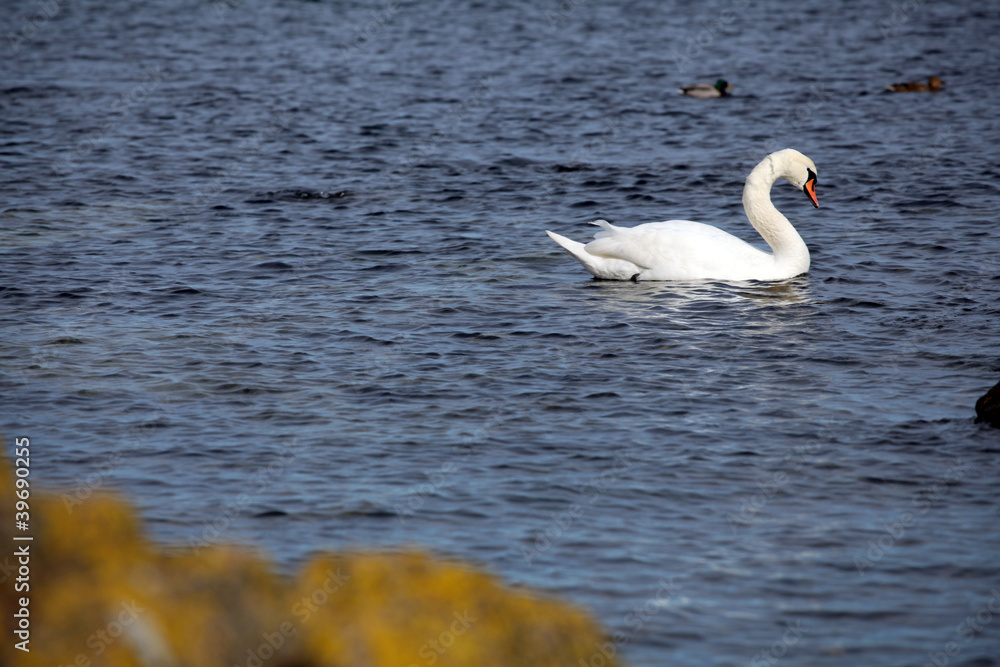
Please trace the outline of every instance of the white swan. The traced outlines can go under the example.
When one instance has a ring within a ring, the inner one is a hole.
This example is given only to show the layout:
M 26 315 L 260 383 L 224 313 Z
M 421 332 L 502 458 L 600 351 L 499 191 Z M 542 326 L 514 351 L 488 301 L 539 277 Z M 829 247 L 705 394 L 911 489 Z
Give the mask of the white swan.
M 819 208 L 815 190 L 817 171 L 812 160 L 796 150 L 784 149 L 769 155 L 753 169 L 747 178 L 743 193 L 744 209 L 750 222 L 774 252 L 767 253 L 718 228 L 698 222 L 675 220 L 643 224 L 630 228 L 617 227 L 601 219 L 590 223 L 603 227 L 591 242 L 583 244 L 549 231 L 548 235 L 580 261 L 589 272 L 600 279 L 669 281 L 714 279 L 738 281 L 747 280 L 777 281 L 803 274 L 809 270 L 810 258 L 807 246 L 788 220 L 770 203 L 770 188 L 781 176 L 806 194 L 814 206 Z

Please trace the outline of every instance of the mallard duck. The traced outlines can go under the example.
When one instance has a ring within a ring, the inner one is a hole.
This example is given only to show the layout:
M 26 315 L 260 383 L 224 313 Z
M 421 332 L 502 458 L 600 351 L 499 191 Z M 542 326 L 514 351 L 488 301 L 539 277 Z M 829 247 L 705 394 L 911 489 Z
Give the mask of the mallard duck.
M 678 89 L 678 93 L 697 98 L 713 98 L 727 96 L 729 91 L 734 89 L 726 80 L 720 79 L 714 85 L 706 84 L 697 84 L 691 85 Z
M 944 83 L 938 76 L 930 76 L 927 84 L 916 82 L 899 83 L 886 86 L 887 90 L 894 92 L 919 92 L 928 91 L 935 92 L 940 91 Z

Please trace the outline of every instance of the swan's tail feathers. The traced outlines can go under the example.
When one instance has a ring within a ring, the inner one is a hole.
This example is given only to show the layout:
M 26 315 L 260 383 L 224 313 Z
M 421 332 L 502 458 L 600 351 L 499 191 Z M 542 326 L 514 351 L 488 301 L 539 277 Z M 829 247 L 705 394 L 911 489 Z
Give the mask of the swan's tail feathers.
M 582 260 L 586 253 L 584 249 L 584 244 L 570 239 L 553 232 L 546 230 L 548 236 L 575 257 Z
M 578 260 L 593 275 L 598 278 L 616 280 L 628 280 L 643 269 L 629 261 L 607 256 L 600 256 L 592 254 L 586 249 L 585 244 L 577 242 L 547 230 L 546 234 Z M 601 220 L 594 223 L 605 228 L 595 236 L 599 237 L 612 234 L 615 228 L 605 221 Z
M 587 252 L 584 244 L 565 237 L 553 232 L 546 230 L 546 234 L 573 256 L 593 275 L 600 277 L 601 273 L 597 264 L 600 260 Z

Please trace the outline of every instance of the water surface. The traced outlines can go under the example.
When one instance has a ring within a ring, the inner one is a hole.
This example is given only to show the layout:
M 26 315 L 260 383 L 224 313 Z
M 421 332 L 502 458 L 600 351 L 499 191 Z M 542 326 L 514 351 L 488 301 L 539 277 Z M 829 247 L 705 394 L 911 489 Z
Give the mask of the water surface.
M 907 14 L 890 3 L 744 2 L 507 3 L 189 2 L 154 3 L 61 3 L 55 17 L 38 19 L 39 4 L 22 3 L 0 21 L 5 35 L 33 16 L 38 32 L 6 49 L 0 74 L 0 280 L 2 433 L 32 437 L 34 478 L 80 499 L 99 489 L 121 488 L 135 501 L 157 538 L 184 546 L 233 540 L 258 545 L 289 570 L 319 549 L 416 545 L 478 563 L 511 581 L 542 588 L 593 610 L 631 665 L 922 665 L 942 656 L 951 664 L 994 665 L 1000 652 L 996 621 L 962 631 L 965 617 L 986 611 L 1000 582 L 997 479 L 1000 432 L 973 423 L 973 402 L 1000 377 L 1000 234 L 995 79 L 1000 9 L 924 2 Z M 755 241 L 739 200 L 744 177 L 765 153 L 790 145 L 818 164 L 820 210 L 782 182 L 772 195 L 812 248 L 812 271 L 782 284 L 599 283 L 543 234 L 547 228 L 583 241 L 597 216 L 625 225 L 671 218 L 699 219 Z M 677 96 L 675 87 L 722 76 L 737 87 L 731 100 L 699 101 Z M 948 83 L 939 95 L 891 95 L 882 86 L 935 74 Z

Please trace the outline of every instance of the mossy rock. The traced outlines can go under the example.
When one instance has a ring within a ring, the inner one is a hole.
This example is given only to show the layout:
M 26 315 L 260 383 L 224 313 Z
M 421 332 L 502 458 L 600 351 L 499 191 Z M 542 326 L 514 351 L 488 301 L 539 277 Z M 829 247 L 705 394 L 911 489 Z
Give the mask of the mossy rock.
M 588 615 L 564 602 L 504 585 L 499 579 L 467 564 L 416 552 L 328 554 L 313 558 L 295 578 L 279 576 L 264 558 L 247 550 L 222 545 L 196 549 L 163 547 L 148 540 L 131 506 L 120 497 L 100 493 L 82 501 L 66 502 L 65 497 L 30 487 L 30 542 L 14 542 L 15 480 L 9 461 L 0 456 L 0 540 L 9 545 L 29 544 L 30 590 L 18 592 L 10 580 L 17 575 L 16 558 L 3 563 L 7 577 L 0 590 L 4 610 L 18 610 L 20 597 L 29 597 L 30 653 L 16 649 L 16 642 L 3 642 L 0 664 L 32 666 L 117 667 L 427 667 L 537 665 L 586 665 L 604 636 Z M 2 628 L 8 638 L 14 636 L 17 619 L 5 612 Z

